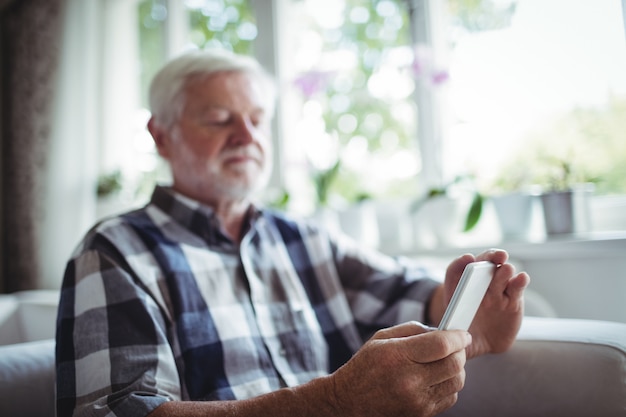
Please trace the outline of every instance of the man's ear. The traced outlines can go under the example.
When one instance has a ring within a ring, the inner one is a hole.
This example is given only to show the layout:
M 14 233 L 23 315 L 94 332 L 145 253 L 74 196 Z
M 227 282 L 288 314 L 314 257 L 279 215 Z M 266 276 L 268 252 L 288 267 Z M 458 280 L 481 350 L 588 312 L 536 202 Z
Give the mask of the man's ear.
M 168 149 L 169 139 L 169 132 L 160 124 L 156 122 L 154 116 L 148 121 L 147 128 L 151 135 L 153 139 L 156 146 L 158 152 L 161 157 L 168 159 L 169 153 Z

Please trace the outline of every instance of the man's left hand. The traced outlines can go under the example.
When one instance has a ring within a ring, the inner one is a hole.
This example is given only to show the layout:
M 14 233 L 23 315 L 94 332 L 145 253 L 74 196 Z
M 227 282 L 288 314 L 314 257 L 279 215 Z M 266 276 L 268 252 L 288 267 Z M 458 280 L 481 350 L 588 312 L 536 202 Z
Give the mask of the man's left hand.
M 469 330 L 472 335 L 473 342 L 467 349 L 467 357 L 471 358 L 486 353 L 497 353 L 505 351 L 511 347 L 520 328 L 524 312 L 523 293 L 530 280 L 529 276 L 524 272 L 516 273 L 513 265 L 509 263 L 507 251 L 495 249 L 484 252 L 476 257 L 468 253 L 454 260 L 447 268 L 444 286 L 444 305 L 447 306 L 457 285 L 466 265 L 475 261 L 489 261 L 498 266 L 493 279 Z

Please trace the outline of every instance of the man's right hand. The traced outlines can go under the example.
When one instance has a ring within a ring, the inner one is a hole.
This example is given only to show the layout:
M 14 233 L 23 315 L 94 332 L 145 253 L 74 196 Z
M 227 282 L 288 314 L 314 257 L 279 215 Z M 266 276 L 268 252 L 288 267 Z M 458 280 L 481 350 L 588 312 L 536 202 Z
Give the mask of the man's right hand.
M 465 348 L 472 342 L 469 333 L 462 331 L 431 331 L 417 322 L 409 322 L 379 331 L 355 354 L 353 358 L 328 378 L 331 385 L 329 400 L 340 416 L 433 416 L 452 406 L 457 401 L 457 393 L 463 388 L 465 377 L 464 365 L 466 361 Z
M 392 416 L 433 416 L 452 406 L 456 401 L 458 392 L 463 387 L 465 376 L 464 366 L 466 361 L 465 348 L 472 342 L 469 333 L 457 330 L 449 331 L 431 331 L 417 322 L 410 322 L 379 331 L 345 364 L 332 375 L 318 378 L 300 386 L 278 390 L 255 398 L 237 401 L 172 401 L 162 404 L 149 416 L 153 417 L 262 416 L 288 417 L 295 416 L 371 417 Z

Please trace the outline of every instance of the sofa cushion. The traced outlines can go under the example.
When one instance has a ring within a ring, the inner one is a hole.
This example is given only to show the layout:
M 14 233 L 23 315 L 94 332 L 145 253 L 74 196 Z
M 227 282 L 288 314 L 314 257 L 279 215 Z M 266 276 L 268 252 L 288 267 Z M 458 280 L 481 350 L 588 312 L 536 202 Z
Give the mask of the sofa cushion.
M 0 395 L 2 399 L 0 403 L 0 416 L 7 417 L 43 417 L 55 415 L 55 342 L 51 339 L 47 340 L 0 346 Z
M 553 417 L 557 416 L 578 417 L 598 416 L 607 417 L 623 417 L 626 412 L 626 324 L 587 320 L 531 318 L 526 318 L 513 349 L 501 354 L 486 355 L 470 360 L 466 367 L 466 387 L 460 392 L 457 404 L 442 415 L 465 417 L 492 416 L 521 417 Z

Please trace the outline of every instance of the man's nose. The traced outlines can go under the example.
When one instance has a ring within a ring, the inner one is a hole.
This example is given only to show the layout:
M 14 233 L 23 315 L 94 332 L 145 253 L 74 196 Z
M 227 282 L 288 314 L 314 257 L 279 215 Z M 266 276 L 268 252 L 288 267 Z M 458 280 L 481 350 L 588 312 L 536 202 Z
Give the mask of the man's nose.
M 237 120 L 233 134 L 232 139 L 239 145 L 244 145 L 254 141 L 256 137 L 256 128 L 252 122 L 249 118 L 242 117 Z

